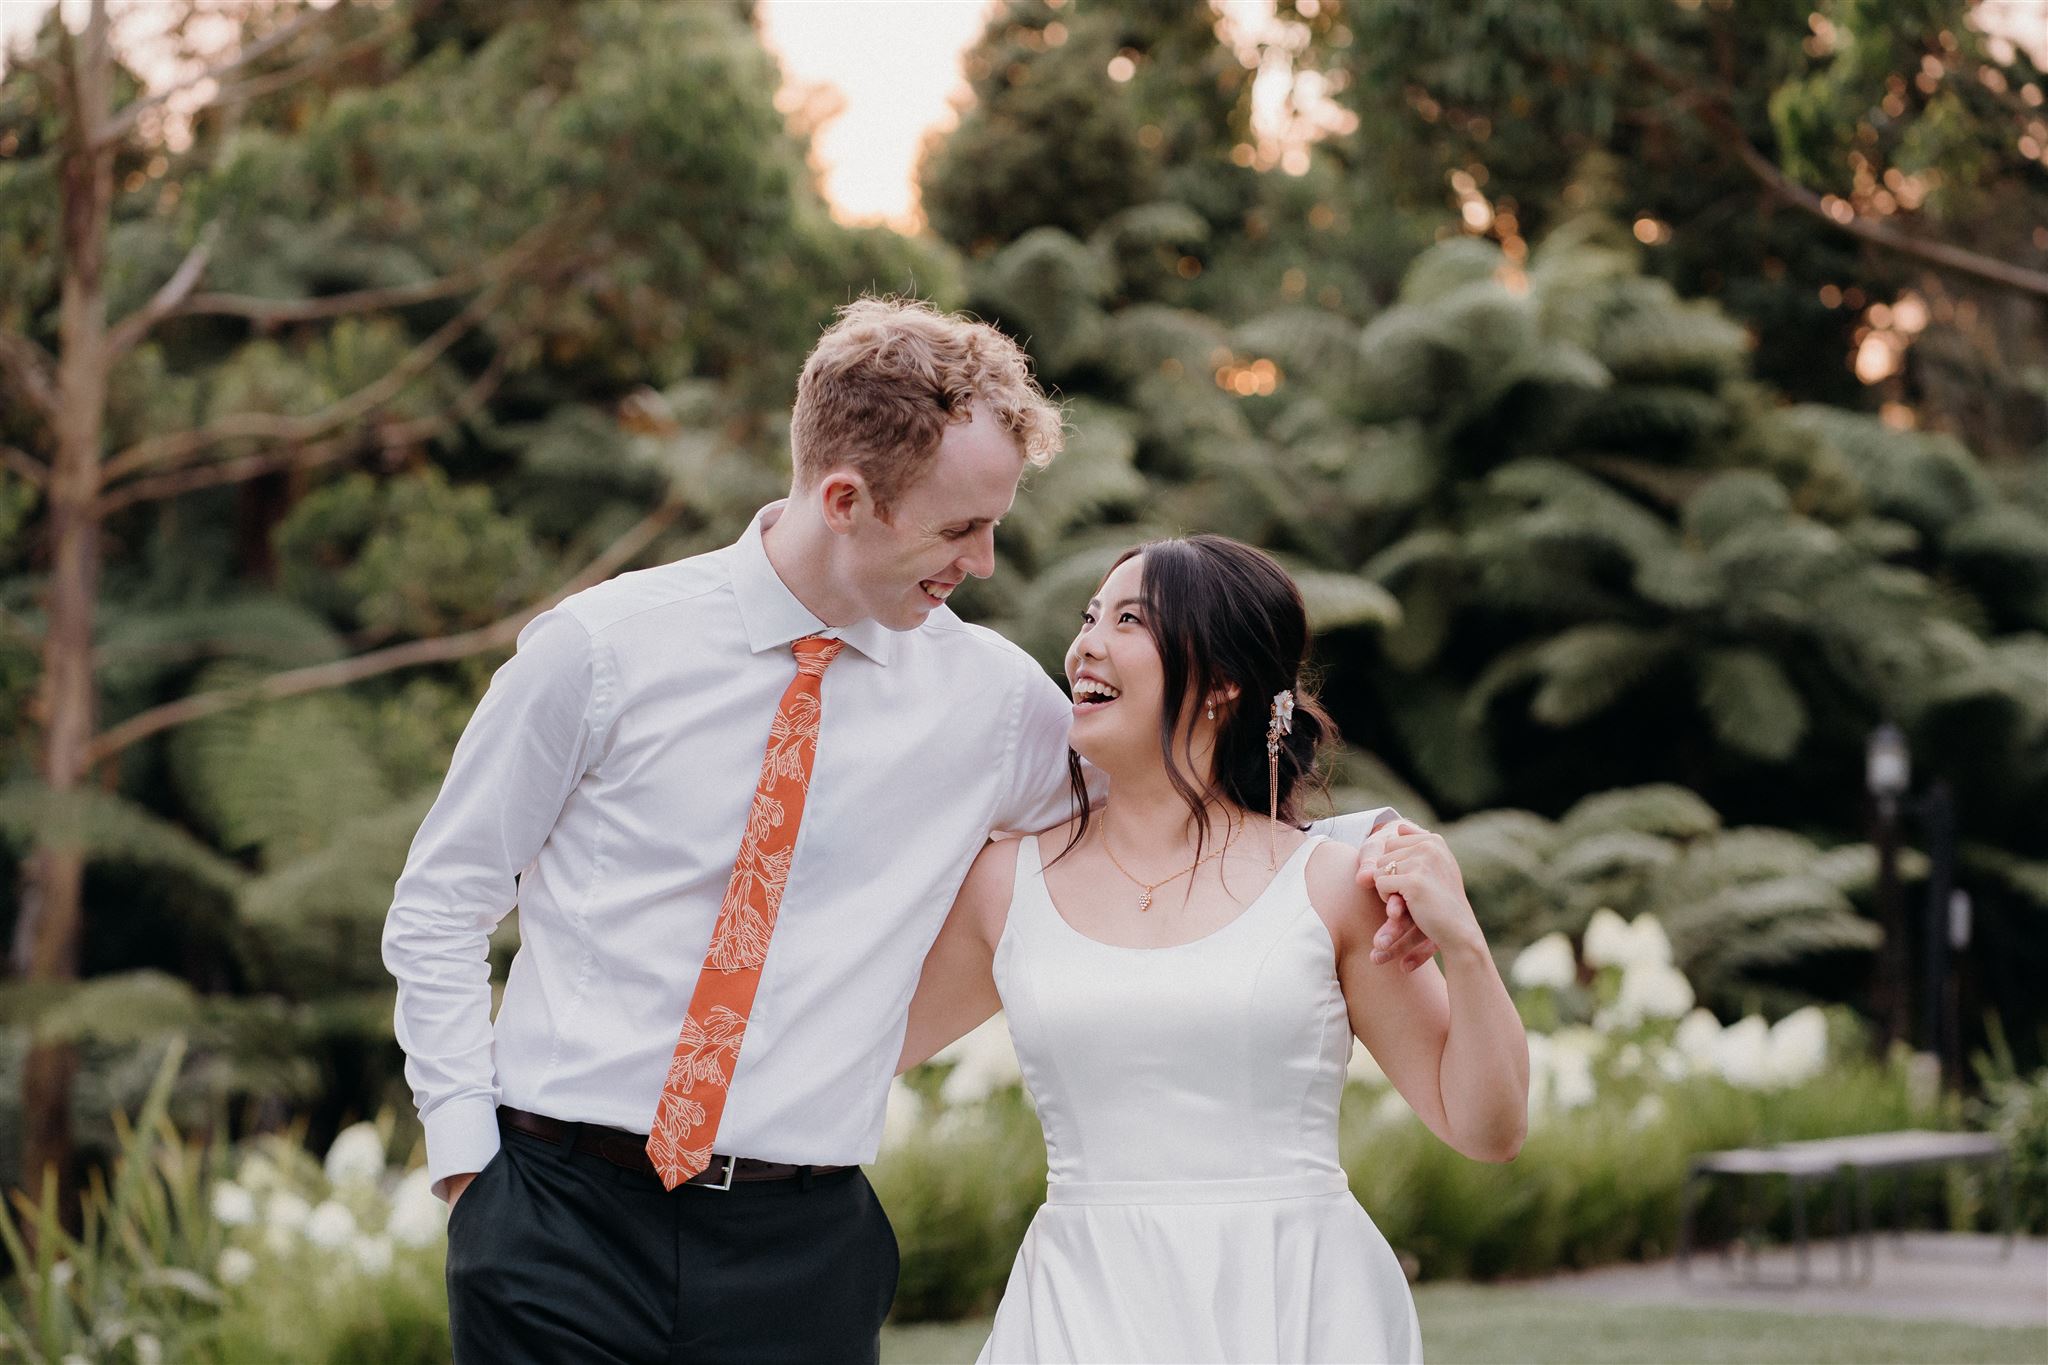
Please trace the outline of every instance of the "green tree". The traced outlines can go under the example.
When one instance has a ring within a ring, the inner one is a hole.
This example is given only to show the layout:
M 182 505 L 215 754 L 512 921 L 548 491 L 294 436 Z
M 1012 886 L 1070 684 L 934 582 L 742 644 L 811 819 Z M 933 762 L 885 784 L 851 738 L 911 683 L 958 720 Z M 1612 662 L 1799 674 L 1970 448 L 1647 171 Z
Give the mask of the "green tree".
M 1589 207 L 1640 222 L 1652 268 L 1687 294 L 1712 294 L 1758 336 L 1757 373 L 1797 397 L 1864 407 L 1873 395 L 1917 405 L 1928 424 L 1955 430 L 1991 460 L 2012 459 L 2048 441 L 2038 361 L 2048 330 L 2048 81 L 2026 49 L 1984 27 L 1970 0 L 1619 0 L 1593 5 L 1551 0 L 1443 6 L 1420 0 L 1350 0 L 1320 7 L 1303 58 L 1360 120 L 1331 151 L 1373 174 L 1364 183 L 1411 204 L 1456 202 L 1515 252 Z M 1898 375 L 1867 391 L 1858 384 L 1850 361 L 1871 346 L 1865 378 L 1884 372 L 1885 350 L 1906 354 Z
M 402 804 L 434 780 L 489 663 L 544 604 L 635 561 L 721 536 L 775 484 L 779 411 L 813 330 L 845 290 L 931 278 L 927 254 L 886 234 L 849 232 L 831 223 L 771 102 L 775 74 L 741 4 L 416 2 L 238 10 L 240 33 L 170 89 L 146 95 L 118 63 L 103 2 L 75 35 L 53 20 L 0 84 L 0 372 L 17 398 L 0 416 L 9 640 L 0 674 L 25 723 L 4 738 L 15 785 L 0 810 L 21 857 L 12 964 L 27 989 L 141 965 L 100 932 L 155 911 L 196 926 L 216 988 L 385 991 L 363 902 L 324 897 L 300 867 L 367 829 L 392 846 Z M 27 1170 L 65 1160 L 74 1051 L 48 1028 L 25 1064 Z

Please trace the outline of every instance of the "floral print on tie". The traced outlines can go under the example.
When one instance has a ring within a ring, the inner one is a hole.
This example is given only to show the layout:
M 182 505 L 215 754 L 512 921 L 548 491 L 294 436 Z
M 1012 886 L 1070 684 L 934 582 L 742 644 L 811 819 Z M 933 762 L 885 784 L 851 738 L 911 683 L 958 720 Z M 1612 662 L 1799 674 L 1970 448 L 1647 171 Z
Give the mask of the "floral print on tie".
M 841 640 L 807 637 L 794 643 L 798 672 L 783 695 L 771 724 L 761 773 L 736 862 L 658 1104 L 646 1149 L 666 1187 L 672 1189 L 708 1166 L 789 871 L 812 770 L 820 728 L 822 675 L 844 646 Z

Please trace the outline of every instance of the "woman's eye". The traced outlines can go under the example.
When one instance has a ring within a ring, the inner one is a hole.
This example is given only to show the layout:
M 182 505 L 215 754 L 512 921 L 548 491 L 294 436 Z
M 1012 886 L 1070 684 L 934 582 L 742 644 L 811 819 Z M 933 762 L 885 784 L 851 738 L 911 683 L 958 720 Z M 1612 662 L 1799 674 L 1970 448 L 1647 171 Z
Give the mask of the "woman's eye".
M 1093 624 L 1095 619 L 1091 612 L 1083 611 L 1080 615 L 1081 622 L 1084 626 Z
M 1130 622 L 1134 624 L 1141 624 L 1136 616 L 1133 613 L 1125 612 L 1120 614 L 1118 619 L 1120 624 L 1124 622 Z

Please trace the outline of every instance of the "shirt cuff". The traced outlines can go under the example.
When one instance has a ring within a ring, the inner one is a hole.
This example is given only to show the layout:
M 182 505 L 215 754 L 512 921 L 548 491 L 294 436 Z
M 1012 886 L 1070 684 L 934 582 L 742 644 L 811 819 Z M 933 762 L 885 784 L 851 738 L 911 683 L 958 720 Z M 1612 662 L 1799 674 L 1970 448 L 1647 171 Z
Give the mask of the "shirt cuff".
M 445 1199 L 445 1181 L 452 1175 L 480 1172 L 501 1147 L 494 1097 L 476 1096 L 447 1102 L 423 1120 L 428 1152 L 427 1166 L 433 1194 Z

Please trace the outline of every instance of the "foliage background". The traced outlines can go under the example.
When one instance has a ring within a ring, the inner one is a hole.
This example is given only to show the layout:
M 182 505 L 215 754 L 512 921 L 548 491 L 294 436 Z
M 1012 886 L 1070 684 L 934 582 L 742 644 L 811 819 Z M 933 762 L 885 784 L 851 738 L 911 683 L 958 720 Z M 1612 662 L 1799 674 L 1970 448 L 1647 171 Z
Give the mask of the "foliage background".
M 975 98 L 923 167 L 926 236 L 844 227 L 826 212 L 745 2 L 401 3 L 339 10 L 253 67 L 282 78 L 179 119 L 139 118 L 111 151 L 105 311 L 151 323 L 106 364 L 90 647 L 94 731 L 148 721 L 55 791 L 49 610 L 66 569 L 47 471 L 62 442 L 20 377 L 65 354 L 65 42 L 53 23 L 0 81 L 0 329 L 6 336 L 0 507 L 0 926 L 18 930 L 49 846 L 84 849 L 75 971 L 18 975 L 0 994 L 0 1126 L 39 1048 L 76 1057 L 63 1108 L 81 1166 L 111 1150 L 111 1110 L 139 1102 L 167 1031 L 194 1041 L 169 1106 L 187 1132 L 302 1129 L 315 1148 L 351 1119 L 405 1103 L 376 940 L 393 879 L 463 723 L 510 639 L 495 631 L 590 566 L 656 562 L 723 544 L 786 483 L 786 410 L 805 349 L 837 305 L 864 290 L 907 290 L 988 316 L 1021 338 L 1069 408 L 1069 452 L 1029 484 L 1000 537 L 1001 569 L 954 602 L 1054 664 L 1078 602 L 1119 547 L 1182 529 L 1218 530 L 1267 546 L 1297 571 L 1316 618 L 1325 695 L 1347 737 L 1334 795 L 1446 823 L 1495 943 L 1508 950 L 1609 907 L 1664 916 L 1686 969 L 1723 1017 L 1826 999 L 1868 1008 L 1877 875 L 1862 777 L 1864 737 L 1886 717 L 1906 729 L 1920 776 L 1953 784 L 1978 935 L 1964 978 L 1970 1029 L 1998 1017 L 2023 1070 L 2043 1053 L 2038 983 L 2048 966 L 2048 290 L 2048 137 L 2035 58 L 1975 26 L 1965 0 L 1291 2 L 1258 34 L 1175 0 L 1012 0 L 967 57 Z M 418 645 L 425 661 L 181 719 L 189 699 Z M 179 307 L 151 314 L 160 289 L 198 258 L 204 279 Z M 247 40 L 284 31 L 297 10 L 238 9 Z M 1278 77 L 1282 124 L 1255 115 L 1254 88 Z M 0 1182 L 17 1183 L 19 1133 L 0 1131 Z M 517 945 L 514 916 L 493 951 L 500 973 Z

